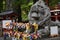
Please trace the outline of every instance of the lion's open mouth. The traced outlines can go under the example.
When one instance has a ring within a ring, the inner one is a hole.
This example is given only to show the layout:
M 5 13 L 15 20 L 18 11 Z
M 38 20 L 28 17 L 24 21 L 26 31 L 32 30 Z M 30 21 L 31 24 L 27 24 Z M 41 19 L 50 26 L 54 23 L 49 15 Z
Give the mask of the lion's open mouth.
M 39 20 L 39 17 L 31 17 L 34 18 L 35 20 Z

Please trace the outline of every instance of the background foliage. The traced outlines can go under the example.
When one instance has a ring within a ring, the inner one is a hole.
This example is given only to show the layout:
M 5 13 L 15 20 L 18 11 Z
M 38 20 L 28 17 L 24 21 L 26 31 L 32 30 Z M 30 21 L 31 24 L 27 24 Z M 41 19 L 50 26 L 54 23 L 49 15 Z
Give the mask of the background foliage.
M 34 2 L 33 0 L 12 0 L 12 8 L 15 10 L 15 12 L 20 11 L 20 9 L 17 7 L 20 6 L 21 9 L 21 13 L 18 14 L 21 14 L 22 17 L 22 20 L 28 20 L 28 14 L 31 6 L 33 5 Z M 58 2 L 60 2 L 60 0 L 49 0 L 49 6 L 51 6 L 53 7 L 58 4 Z M 5 10 L 6 8 L 5 8 L 6 6 L 4 7 L 4 1 L 5 1 L 5 3 L 6 3 L 6 0 L 0 0 L 0 12 L 3 12 L 3 10 Z M 46 2 L 45 0 L 44 0 Z M 5 5 L 6 5 L 6 4 Z
M 52 6 L 53 7 L 57 5 L 60 1 L 60 0 L 49 0 L 49 6 Z

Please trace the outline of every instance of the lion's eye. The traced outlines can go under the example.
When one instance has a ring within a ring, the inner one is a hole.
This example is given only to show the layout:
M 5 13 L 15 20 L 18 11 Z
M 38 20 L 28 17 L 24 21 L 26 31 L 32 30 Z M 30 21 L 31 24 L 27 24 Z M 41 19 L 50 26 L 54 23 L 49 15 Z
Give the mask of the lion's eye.
M 41 8 L 43 8 L 42 5 Z

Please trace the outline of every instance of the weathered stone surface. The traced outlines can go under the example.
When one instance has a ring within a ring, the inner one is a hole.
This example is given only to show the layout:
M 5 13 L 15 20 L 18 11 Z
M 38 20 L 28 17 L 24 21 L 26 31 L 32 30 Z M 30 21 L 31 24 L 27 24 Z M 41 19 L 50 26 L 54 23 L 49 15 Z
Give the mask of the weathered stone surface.
M 33 5 L 32 6 L 28 15 L 29 20 L 30 24 L 33 24 L 35 21 L 38 25 L 42 26 L 46 26 L 49 25 L 50 21 L 50 15 L 51 17 L 50 10 L 46 4 L 45 6 L 45 3 L 41 0 L 40 0 Z
M 52 38 L 46 38 L 40 40 L 60 40 L 60 37 L 56 37 Z

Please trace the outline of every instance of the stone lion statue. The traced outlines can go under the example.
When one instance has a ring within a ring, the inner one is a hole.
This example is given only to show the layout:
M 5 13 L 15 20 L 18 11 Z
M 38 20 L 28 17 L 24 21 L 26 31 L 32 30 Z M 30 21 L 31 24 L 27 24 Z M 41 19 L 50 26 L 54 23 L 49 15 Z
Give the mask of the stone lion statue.
M 34 5 L 33 4 L 28 15 L 30 25 L 31 23 L 32 25 L 35 21 L 38 25 L 43 26 L 48 26 L 51 20 L 50 19 L 51 14 L 50 11 L 49 7 L 45 4 L 43 0 L 41 0 L 37 1 Z

